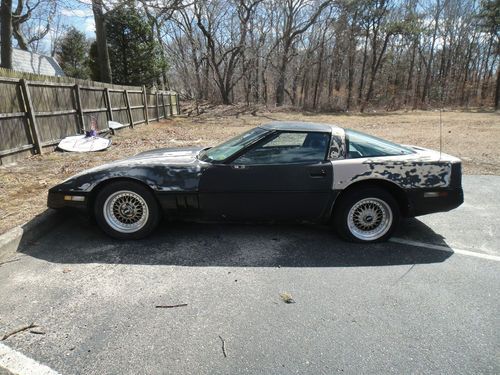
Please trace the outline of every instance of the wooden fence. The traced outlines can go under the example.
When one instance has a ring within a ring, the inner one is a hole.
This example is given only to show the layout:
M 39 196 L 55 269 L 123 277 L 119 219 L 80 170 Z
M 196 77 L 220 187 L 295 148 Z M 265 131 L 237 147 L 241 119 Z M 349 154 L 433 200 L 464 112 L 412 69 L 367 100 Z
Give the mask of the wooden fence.
M 127 126 L 133 127 L 138 124 L 161 119 L 180 114 L 178 93 L 168 91 L 148 92 L 144 87 L 119 86 L 89 81 L 72 80 L 67 78 L 53 82 L 19 78 L 0 77 L 0 165 L 3 158 L 27 151 L 42 154 L 45 147 L 53 146 L 66 136 L 81 134 L 88 130 L 92 119 L 96 119 L 98 130 L 108 129 L 108 121 L 115 121 Z

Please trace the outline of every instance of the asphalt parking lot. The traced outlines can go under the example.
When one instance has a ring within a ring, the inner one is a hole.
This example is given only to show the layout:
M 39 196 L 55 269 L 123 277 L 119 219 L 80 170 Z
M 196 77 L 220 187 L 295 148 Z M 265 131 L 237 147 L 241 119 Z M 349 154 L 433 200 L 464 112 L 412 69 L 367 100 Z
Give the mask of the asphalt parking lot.
M 0 337 L 14 328 L 34 322 L 40 334 L 23 331 L 0 342 L 0 364 L 13 370 L 22 366 L 34 373 L 89 374 L 357 374 L 365 373 L 488 374 L 500 374 L 500 215 L 500 177 L 464 176 L 465 204 L 456 210 L 403 222 L 394 241 L 369 247 L 342 242 L 326 227 L 292 225 L 166 224 L 152 237 L 139 242 L 118 242 L 105 237 L 95 226 L 78 217 L 71 217 L 36 242 L 22 248 L 14 261 L 0 266 Z M 280 297 L 281 292 L 289 292 L 296 303 L 287 305 Z M 154 306 L 188 304 L 172 308 L 158 308 Z

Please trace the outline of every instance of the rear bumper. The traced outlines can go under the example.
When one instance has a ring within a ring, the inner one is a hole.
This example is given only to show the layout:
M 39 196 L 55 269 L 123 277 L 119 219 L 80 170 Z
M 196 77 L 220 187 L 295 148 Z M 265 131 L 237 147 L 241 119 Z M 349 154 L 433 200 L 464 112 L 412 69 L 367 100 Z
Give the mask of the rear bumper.
M 409 203 L 409 216 L 416 216 L 439 212 L 444 212 L 449 211 L 460 206 L 464 201 L 463 189 L 460 187 L 447 189 L 429 189 L 407 192 L 407 195 Z

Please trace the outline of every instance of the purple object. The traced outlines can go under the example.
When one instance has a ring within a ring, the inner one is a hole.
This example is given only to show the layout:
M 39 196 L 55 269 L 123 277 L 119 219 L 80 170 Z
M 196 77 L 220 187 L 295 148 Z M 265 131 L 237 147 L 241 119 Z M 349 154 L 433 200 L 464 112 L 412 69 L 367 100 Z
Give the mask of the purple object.
M 97 135 L 97 131 L 93 129 L 92 130 L 86 131 L 85 134 L 86 137 L 96 137 Z

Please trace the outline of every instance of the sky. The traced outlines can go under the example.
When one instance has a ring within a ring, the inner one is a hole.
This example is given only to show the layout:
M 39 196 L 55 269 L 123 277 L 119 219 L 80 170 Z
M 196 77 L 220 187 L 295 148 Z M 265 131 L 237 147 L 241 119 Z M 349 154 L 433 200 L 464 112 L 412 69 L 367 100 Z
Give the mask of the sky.
M 60 15 L 61 19 L 61 24 L 69 26 L 73 26 L 87 35 L 87 37 L 95 37 L 95 25 L 93 16 L 92 11 L 90 5 L 84 4 L 79 4 L 72 0 L 71 3 L 76 3 L 74 8 L 64 7 L 58 11 Z
M 39 53 L 46 54 L 50 54 L 52 42 L 56 38 L 58 31 L 60 35 L 64 27 L 67 28 L 72 26 L 81 31 L 90 39 L 95 39 L 95 24 L 91 7 L 90 0 L 57 0 L 57 10 L 54 19 L 51 24 L 49 33 L 40 42 L 34 49 Z M 38 27 L 43 27 L 46 22 L 44 19 L 40 19 L 41 25 Z M 38 20 L 34 19 L 31 21 L 35 24 L 39 22 Z M 17 6 L 14 1 L 13 7 Z

